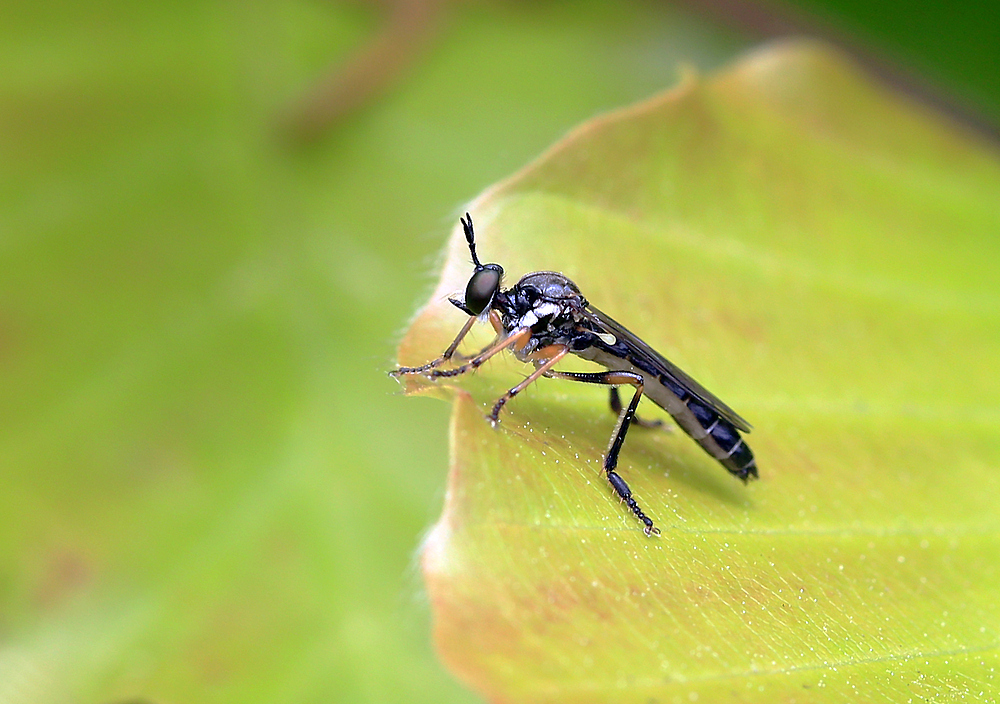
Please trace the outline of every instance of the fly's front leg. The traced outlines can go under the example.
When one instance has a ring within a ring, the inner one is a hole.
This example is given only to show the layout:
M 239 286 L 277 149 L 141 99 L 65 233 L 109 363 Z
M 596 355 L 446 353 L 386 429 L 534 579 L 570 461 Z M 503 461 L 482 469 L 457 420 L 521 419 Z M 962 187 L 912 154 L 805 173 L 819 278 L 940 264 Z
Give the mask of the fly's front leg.
M 421 374 L 431 370 L 449 361 L 453 356 L 462 339 L 468 334 L 477 318 L 470 317 L 449 347 L 444 351 L 440 357 L 426 364 L 415 367 L 400 367 L 390 372 L 389 375 L 395 377 L 413 374 Z
M 461 375 L 477 368 L 494 355 L 510 347 L 519 347 L 524 345 L 531 334 L 529 328 L 522 328 L 515 331 L 508 336 L 500 340 L 473 358 L 468 362 L 456 368 L 444 370 L 435 369 L 430 371 L 428 376 L 432 378 L 451 377 Z
M 617 385 L 610 388 L 610 407 L 612 411 L 616 416 L 621 414 L 623 408 Z M 659 419 L 655 419 L 651 421 L 640 418 L 636 415 L 632 420 L 638 426 L 645 428 L 658 428 L 664 425 L 663 421 Z
M 498 342 L 500 338 L 494 338 L 490 343 L 478 351 L 472 354 L 465 354 L 456 351 L 452 356 L 451 361 L 458 363 L 463 363 L 468 362 L 487 351 Z
M 523 381 L 510 389 L 497 400 L 487 418 L 495 425 L 499 422 L 499 412 L 508 401 L 541 376 L 547 374 L 552 367 L 568 353 L 568 347 L 551 346 L 535 353 L 537 368 Z
M 489 357 L 488 353 L 501 341 L 503 334 L 503 327 L 499 314 L 494 310 L 490 310 L 488 319 L 497 334 L 497 338 L 475 355 L 468 357 L 456 352 L 460 343 L 468 334 L 474 324 L 479 318 L 472 316 L 468 319 L 454 340 L 440 357 L 426 364 L 415 367 L 400 367 L 390 372 L 390 376 L 397 377 L 402 375 L 421 374 L 428 372 L 457 357 L 461 361 L 471 361 L 484 356 Z M 432 373 L 431 376 L 440 376 L 440 373 Z M 449 377 L 454 374 L 444 374 Z
M 454 351 L 451 359 L 455 361 L 463 363 L 471 360 L 487 351 L 500 341 L 504 337 L 504 332 L 499 314 L 495 310 L 491 310 L 488 319 L 492 326 L 496 332 L 496 336 L 491 342 L 476 353 L 471 355 L 467 355 Z
M 660 533 L 650 518 L 646 516 L 633 497 L 629 487 L 616 471 L 618 458 L 628 430 L 635 418 L 635 414 L 643 389 L 642 376 L 636 373 L 623 371 L 611 371 L 591 373 L 582 373 L 547 371 L 545 375 L 552 378 L 558 378 L 587 383 L 610 385 L 630 384 L 636 389 L 628 406 L 621 410 L 604 459 L 604 470 L 609 483 L 621 499 L 644 525 L 644 531 L 647 535 Z

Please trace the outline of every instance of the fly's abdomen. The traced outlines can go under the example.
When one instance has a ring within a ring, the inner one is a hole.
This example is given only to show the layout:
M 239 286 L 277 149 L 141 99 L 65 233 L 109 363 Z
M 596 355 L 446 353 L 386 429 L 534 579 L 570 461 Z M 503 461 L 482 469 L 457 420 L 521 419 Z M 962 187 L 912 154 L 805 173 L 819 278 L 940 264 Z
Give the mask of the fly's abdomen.
M 758 473 L 755 459 L 751 450 L 735 426 L 671 379 L 661 376 L 661 382 L 677 400 L 666 405 L 656 399 L 658 404 L 670 413 L 682 428 L 710 455 L 717 460 L 731 473 L 745 481 L 752 477 L 756 478 Z
M 637 354 L 622 343 L 618 343 L 621 349 L 603 343 L 603 338 L 595 343 L 588 337 L 589 345 L 575 351 L 579 356 L 596 362 L 610 369 L 636 372 L 644 376 L 644 395 L 669 413 L 683 430 L 699 443 L 704 450 L 731 473 L 745 481 L 759 475 L 753 453 L 740 434 L 740 430 L 734 424 L 664 369 L 669 363 L 651 354 Z
M 746 481 L 752 476 L 758 476 L 755 458 L 749 446 L 734 426 L 695 398 L 687 398 L 686 406 L 697 421 L 702 432 L 698 434 L 690 433 L 706 451 L 715 458 L 731 473 Z

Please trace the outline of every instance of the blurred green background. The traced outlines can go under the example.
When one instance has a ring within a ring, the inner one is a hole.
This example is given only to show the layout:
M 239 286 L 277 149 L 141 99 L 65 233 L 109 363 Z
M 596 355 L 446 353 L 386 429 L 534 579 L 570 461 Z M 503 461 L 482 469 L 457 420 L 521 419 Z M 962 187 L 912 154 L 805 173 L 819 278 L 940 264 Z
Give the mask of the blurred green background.
M 439 251 L 464 202 L 531 159 L 573 125 L 601 111 L 638 100 L 673 84 L 684 66 L 708 72 L 787 24 L 828 32 L 945 95 L 957 96 L 992 132 L 1000 114 L 1000 37 L 991 2 L 974 6 L 806 2 L 802 6 L 586 2 L 502 3 L 346 3 L 295 0 L 279 3 L 7 3 L 0 19 L 0 702 L 333 701 L 476 702 L 436 661 L 429 642 L 429 614 L 418 568 L 419 540 L 440 509 L 446 471 L 448 405 L 429 398 L 404 398 L 386 373 L 405 322 L 430 290 Z

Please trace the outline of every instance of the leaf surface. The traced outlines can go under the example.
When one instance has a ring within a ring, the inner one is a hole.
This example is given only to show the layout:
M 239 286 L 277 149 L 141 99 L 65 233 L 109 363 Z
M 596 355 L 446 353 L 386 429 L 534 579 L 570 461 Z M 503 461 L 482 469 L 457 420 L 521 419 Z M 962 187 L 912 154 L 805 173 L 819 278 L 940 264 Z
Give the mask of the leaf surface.
M 454 672 L 493 701 L 947 701 L 995 696 L 1000 636 L 1000 407 L 1000 293 L 1000 160 L 995 149 L 883 86 L 825 46 L 801 42 L 773 45 L 706 79 L 691 78 L 665 95 L 584 124 L 518 174 L 487 192 L 472 205 L 480 258 L 504 265 L 509 286 L 529 270 L 559 270 L 574 280 L 588 299 L 650 343 L 749 420 L 762 480 L 744 487 L 681 432 L 631 430 L 618 469 L 664 534 L 648 539 L 602 478 L 601 459 L 614 422 L 602 389 L 543 379 L 508 405 L 499 431 L 483 421 L 491 402 L 526 373 L 512 358 L 493 360 L 475 374 L 447 384 L 410 379 L 408 389 L 453 396 L 452 459 L 445 510 L 425 544 L 424 569 L 434 609 L 437 647 Z M 439 286 L 400 346 L 402 365 L 434 359 L 459 330 L 464 317 L 445 300 L 463 288 L 472 269 L 461 229 L 455 227 Z M 650 403 L 641 404 L 641 415 L 666 417 Z M 590 369 L 575 358 L 562 369 Z M 490 341 L 484 330 L 466 348 Z

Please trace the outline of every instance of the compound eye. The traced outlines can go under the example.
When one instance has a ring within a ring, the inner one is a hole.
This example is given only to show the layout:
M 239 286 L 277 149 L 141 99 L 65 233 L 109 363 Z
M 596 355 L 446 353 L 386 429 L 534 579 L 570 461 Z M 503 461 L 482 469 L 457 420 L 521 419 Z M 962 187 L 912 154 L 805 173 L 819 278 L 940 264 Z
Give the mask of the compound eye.
M 477 316 L 489 307 L 499 289 L 502 276 L 502 269 L 496 265 L 488 265 L 475 271 L 468 283 L 465 294 L 465 305 L 472 314 Z

